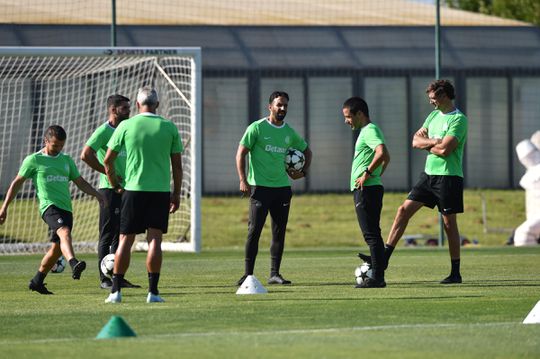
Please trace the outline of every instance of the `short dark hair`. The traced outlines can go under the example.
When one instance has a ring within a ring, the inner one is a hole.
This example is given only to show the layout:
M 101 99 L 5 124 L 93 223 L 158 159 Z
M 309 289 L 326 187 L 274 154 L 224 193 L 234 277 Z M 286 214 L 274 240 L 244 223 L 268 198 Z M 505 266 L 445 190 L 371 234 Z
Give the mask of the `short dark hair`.
M 442 79 L 440 80 L 436 80 L 430 83 L 426 89 L 426 93 L 433 92 L 434 92 L 437 97 L 443 93 L 450 99 L 453 100 L 455 99 L 455 91 L 454 87 L 450 81 L 448 80 Z
M 114 94 L 114 95 L 109 96 L 107 100 L 107 108 L 110 108 L 111 106 L 118 107 L 123 103 L 126 102 L 130 102 L 130 99 L 122 95 L 118 94 Z
M 365 100 L 360 97 L 355 96 L 357 97 L 352 97 L 346 100 L 343 105 L 343 108 L 348 108 L 350 112 L 354 115 L 355 115 L 360 111 L 367 117 L 369 118 L 369 109 L 367 104 Z
M 269 104 L 272 104 L 273 100 L 279 97 L 285 97 L 289 102 L 289 96 L 286 92 L 282 91 L 275 91 L 270 95 L 269 100 Z
M 45 132 L 45 139 L 48 140 L 52 139 L 53 137 L 61 141 L 65 140 L 67 137 L 67 135 L 65 131 L 61 126 L 57 125 L 53 125 L 49 127 L 48 127 L 46 131 Z

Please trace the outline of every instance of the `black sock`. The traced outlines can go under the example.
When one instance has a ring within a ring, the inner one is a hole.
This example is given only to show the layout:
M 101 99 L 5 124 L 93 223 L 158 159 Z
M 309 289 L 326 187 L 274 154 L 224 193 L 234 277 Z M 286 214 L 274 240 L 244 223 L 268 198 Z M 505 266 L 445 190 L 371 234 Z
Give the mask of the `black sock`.
M 47 274 L 39 271 L 37 271 L 36 275 L 33 277 L 32 282 L 34 282 L 36 284 L 42 284 Z
M 73 269 L 73 267 L 79 262 L 74 256 L 73 258 L 69 260 L 69 264 L 72 269 Z
M 248 259 L 246 257 L 245 262 L 245 271 L 244 271 L 246 275 L 253 275 L 255 262 L 254 260 Z
M 386 244 L 385 247 L 385 270 L 388 266 L 389 260 L 395 248 L 395 247 L 392 246 L 388 244 Z
M 451 276 L 459 276 L 460 274 L 460 259 L 451 259 Z
M 122 281 L 124 277 L 124 274 L 113 274 L 112 278 L 112 282 L 111 293 L 114 293 L 120 291 L 121 287 L 120 284 Z
M 159 293 L 158 288 L 159 276 L 160 278 L 160 273 L 148 273 L 149 285 L 149 292 L 155 295 L 158 295 Z

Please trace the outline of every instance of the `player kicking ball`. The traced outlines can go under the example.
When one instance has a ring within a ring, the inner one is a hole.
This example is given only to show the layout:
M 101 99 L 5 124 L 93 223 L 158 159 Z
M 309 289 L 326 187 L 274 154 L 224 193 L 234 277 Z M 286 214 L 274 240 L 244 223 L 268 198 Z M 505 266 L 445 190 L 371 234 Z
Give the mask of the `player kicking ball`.
M 62 152 L 67 136 L 65 131 L 61 126 L 53 125 L 46 130 L 44 141 L 45 147 L 39 151 L 26 157 L 23 162 L 18 174 L 10 185 L 4 202 L 0 210 L 0 224 L 4 223 L 7 217 L 9 205 L 16 196 L 25 181 L 31 178 L 39 200 L 39 210 L 42 218 L 49 227 L 51 246 L 43 258 L 36 274 L 29 283 L 29 289 L 45 295 L 54 294 L 45 287 L 44 279 L 62 253 L 71 266 L 73 279 L 79 280 L 86 267 L 86 263 L 76 259 L 72 244 L 71 230 L 73 225 L 72 207 L 69 184 L 72 180 L 80 190 L 96 198 L 102 206 L 106 206 L 106 200 L 80 175 L 72 158 Z

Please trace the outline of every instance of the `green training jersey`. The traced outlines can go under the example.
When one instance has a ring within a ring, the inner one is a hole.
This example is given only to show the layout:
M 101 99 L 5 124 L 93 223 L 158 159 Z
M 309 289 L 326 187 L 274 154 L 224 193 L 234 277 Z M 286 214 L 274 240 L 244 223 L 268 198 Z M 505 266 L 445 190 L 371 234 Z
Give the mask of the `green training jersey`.
M 440 111 L 436 110 L 429 114 L 422 127 L 427 128 L 429 137 L 432 138 L 442 139 L 446 136 L 452 136 L 457 139 L 458 144 L 454 151 L 447 156 L 440 156 L 430 153 L 427 157 L 425 167 L 426 174 L 431 175 L 441 175 L 458 176 L 463 177 L 462 161 L 465 142 L 466 142 L 468 127 L 468 119 L 463 113 L 456 109 L 455 111 L 444 114 Z
M 379 127 L 373 123 L 369 123 L 362 128 L 356 141 L 351 173 L 350 186 L 350 190 L 353 191 L 356 187 L 356 181 L 365 171 L 374 158 L 375 152 L 375 148 L 380 145 L 385 143 L 383 134 Z M 378 166 L 372 173 L 364 183 L 364 186 L 382 185 L 381 176 L 382 166 Z
M 108 143 L 108 147 L 116 152 L 120 152 L 124 147 L 126 152 L 125 184 L 124 189 L 132 191 L 159 192 L 170 192 L 171 168 L 170 155 L 183 152 L 183 145 L 177 127 L 171 122 L 158 115 L 151 113 L 142 113 L 120 123 Z
M 107 151 L 107 144 L 116 129 L 107 122 L 97 128 L 85 144 L 95 151 L 99 162 L 102 164 Z M 125 183 L 124 178 L 126 159 L 126 153 L 125 148 L 122 148 L 118 154 L 114 164 L 115 171 L 122 179 L 122 187 Z M 107 188 L 113 188 L 109 182 L 106 174 L 101 173 L 99 187 L 100 189 Z
M 290 186 L 289 178 L 286 172 L 284 163 L 287 149 L 293 148 L 303 151 L 307 148 L 307 144 L 305 140 L 297 134 L 295 130 L 286 123 L 279 126 L 271 124 L 267 118 L 263 118 L 249 125 L 239 143 L 249 149 L 249 171 L 247 180 L 250 185 L 270 187 L 283 187 Z
M 72 212 L 71 194 L 69 188 L 69 182 L 80 177 L 78 170 L 72 158 L 62 152 L 55 156 L 49 156 L 40 151 L 30 155 L 25 158 L 17 175 L 27 178 L 31 178 L 33 182 L 39 202 L 39 210 L 41 215 L 52 205 L 67 211 Z

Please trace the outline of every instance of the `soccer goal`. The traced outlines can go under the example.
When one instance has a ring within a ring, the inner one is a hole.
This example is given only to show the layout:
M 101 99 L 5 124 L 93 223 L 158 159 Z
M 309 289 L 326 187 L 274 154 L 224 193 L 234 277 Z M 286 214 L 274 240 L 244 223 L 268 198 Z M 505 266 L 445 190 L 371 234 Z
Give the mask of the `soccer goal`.
M 157 113 L 177 124 L 185 149 L 183 155 L 183 183 L 180 209 L 170 216 L 168 233 L 164 235 L 163 250 L 200 252 L 201 244 L 200 222 L 201 166 L 201 48 L 14 48 L 0 47 L 0 104 L 2 111 L 0 122 L 0 194 L 3 201 L 11 180 L 15 177 L 24 158 L 42 148 L 44 131 L 49 125 L 59 124 L 68 132 L 64 151 L 74 159 L 82 176 L 97 188 L 99 175 L 80 160 L 80 153 L 87 140 L 96 128 L 107 121 L 106 97 L 113 94 L 121 94 L 132 99 L 132 115 L 137 113 L 135 101 L 138 88 L 144 85 L 153 85 L 157 90 L 161 101 Z M 0 253 L 23 253 L 42 252 L 48 245 L 47 227 L 39 217 L 37 196 L 29 179 L 10 206 L 6 223 L 0 227 Z M 74 213 L 73 241 L 77 251 L 96 251 L 98 238 L 98 204 L 93 198 L 86 195 L 71 184 Z M 145 238 L 141 235 L 135 248 L 145 250 Z

